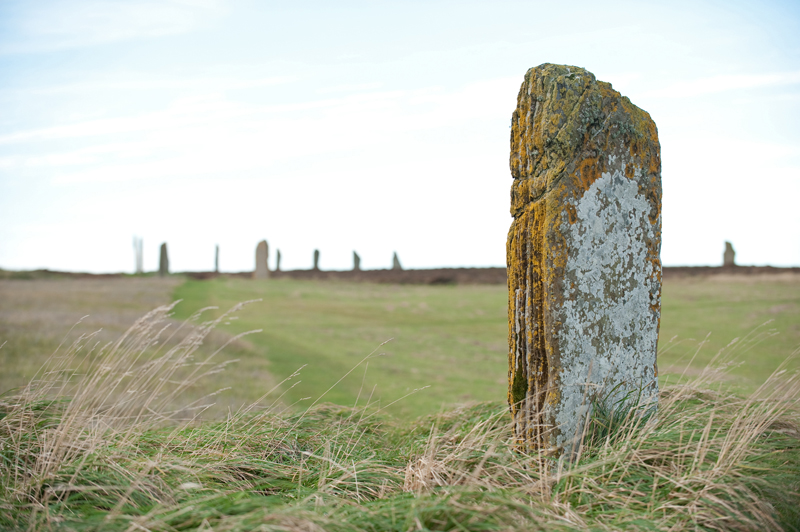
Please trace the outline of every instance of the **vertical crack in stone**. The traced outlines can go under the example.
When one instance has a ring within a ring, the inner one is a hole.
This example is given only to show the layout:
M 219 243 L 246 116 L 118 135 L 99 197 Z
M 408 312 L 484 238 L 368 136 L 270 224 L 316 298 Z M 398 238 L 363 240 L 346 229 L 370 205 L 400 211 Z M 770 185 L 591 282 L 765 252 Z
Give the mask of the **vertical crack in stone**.
M 545 422 L 543 418 L 550 366 L 545 348 L 544 305 L 544 288 L 541 273 L 544 261 L 542 241 L 545 213 L 544 206 L 526 211 L 515 223 L 510 233 L 516 237 L 509 244 L 509 301 L 513 301 L 512 310 L 513 321 L 510 325 L 510 349 L 512 365 L 509 374 L 509 400 L 517 433 L 526 437 L 517 439 L 519 447 L 530 450 L 543 443 Z
M 543 418 L 545 394 L 547 387 L 549 365 L 545 348 L 544 327 L 544 293 L 541 273 L 543 266 L 543 255 L 542 236 L 544 209 L 540 208 L 536 211 L 539 215 L 533 218 L 532 234 L 537 235 L 537 240 L 532 242 L 533 260 L 529 270 L 528 281 L 533 288 L 532 298 L 533 314 L 530 326 L 533 347 L 530 362 L 531 366 L 529 390 L 531 391 L 535 410 L 534 421 L 536 425 L 534 442 L 537 446 L 544 443 L 542 429 L 545 423 Z

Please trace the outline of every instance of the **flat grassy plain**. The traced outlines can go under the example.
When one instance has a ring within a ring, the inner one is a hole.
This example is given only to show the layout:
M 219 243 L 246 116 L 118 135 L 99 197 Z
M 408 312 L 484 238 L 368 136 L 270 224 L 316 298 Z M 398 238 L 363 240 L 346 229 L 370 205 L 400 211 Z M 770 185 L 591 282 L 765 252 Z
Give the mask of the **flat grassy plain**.
M 506 391 L 506 291 L 503 285 L 433 286 L 279 280 L 257 281 L 222 277 L 204 282 L 181 278 L 127 277 L 114 279 L 0 279 L 0 345 L 0 391 L 24 386 L 63 340 L 68 344 L 80 335 L 102 329 L 98 339 L 105 341 L 116 339 L 141 316 L 154 308 L 180 298 L 173 317 L 180 321 L 206 305 L 220 307 L 205 314 L 208 319 L 242 301 L 262 299 L 246 306 L 229 325 L 222 323 L 207 339 L 201 353 L 211 352 L 239 332 L 263 329 L 228 346 L 218 357 L 237 360 L 204 389 L 190 389 L 193 398 L 220 388 L 231 388 L 216 397 L 217 406 L 208 413 L 219 415 L 252 401 L 303 366 L 300 376 L 284 387 L 283 403 L 301 408 L 314 400 L 350 371 L 354 370 L 322 399 L 347 406 L 369 399 L 382 407 L 411 393 L 386 409 L 391 415 L 412 418 L 473 401 L 503 401 Z M 800 276 L 718 276 L 666 279 L 663 288 L 659 364 L 662 382 L 674 382 L 681 373 L 695 375 L 735 338 L 744 339 L 727 348 L 723 357 L 739 363 L 728 372 L 729 382 L 742 393 L 750 393 L 800 346 Z M 376 356 L 356 368 L 363 359 L 377 348 Z M 790 360 L 789 369 L 800 369 L 800 360 Z
M 0 376 L 0 392 L 26 385 L 36 372 L 64 340 L 68 345 L 81 334 L 101 330 L 98 340 L 114 341 L 133 325 L 135 321 L 154 308 L 171 302 L 172 292 L 183 280 L 179 278 L 130 278 L 111 279 L 67 279 L 59 278 L 0 279 Z
M 168 278 L 129 276 L 118 278 L 65 279 L 56 277 L 24 279 L 0 279 L 0 385 L 0 393 L 18 390 L 25 386 L 61 344 L 61 353 L 82 336 L 95 333 L 91 345 L 102 345 L 117 340 L 140 318 L 157 307 L 172 303 L 174 290 L 186 280 L 178 276 Z M 243 341 L 234 341 L 225 348 L 223 359 L 240 359 L 238 370 L 246 371 L 248 382 L 257 382 L 260 389 L 271 386 L 272 376 L 265 369 L 268 362 L 252 345 Z M 182 401 L 191 401 L 223 388 L 234 388 L 241 379 L 241 374 L 229 370 L 216 375 L 214 381 L 206 381 L 185 391 Z M 252 389 L 254 396 L 234 393 L 215 396 L 216 405 L 205 414 L 218 417 L 257 398 L 261 394 Z M 231 339 L 229 334 L 213 330 L 205 337 L 205 345 L 198 350 L 197 357 L 208 356 Z M 180 322 L 173 320 L 168 323 L 171 332 L 182 327 Z
M 131 278 L 98 282 L 0 281 L 0 315 L 7 348 L 3 362 L 20 368 L 6 382 L 18 382 L 66 336 L 68 341 L 33 385 L 0 397 L 0 529 L 71 531 L 354 531 L 673 530 L 766 531 L 800 530 L 800 414 L 800 384 L 796 378 L 772 377 L 751 397 L 730 393 L 700 367 L 731 341 L 723 335 L 742 336 L 771 317 L 779 335 L 757 333 L 741 343 L 742 364 L 726 378 L 739 389 L 751 388 L 781 362 L 796 344 L 798 282 L 786 279 L 730 280 L 717 285 L 693 279 L 665 283 L 663 331 L 702 339 L 710 325 L 729 327 L 702 346 L 681 384 L 662 387 L 657 418 L 646 421 L 630 412 L 594 413 L 579 455 L 573 463 L 515 449 L 505 401 L 505 289 L 497 286 L 405 286 L 226 279 L 192 281 Z M 210 309 L 205 316 L 219 318 L 217 331 L 201 318 L 197 330 L 162 343 L 158 332 L 206 305 L 227 306 L 260 297 L 231 317 Z M 187 402 L 224 386 L 232 389 L 211 399 L 231 408 L 210 412 L 210 421 L 190 420 L 170 399 L 181 389 Z M 123 330 L 126 318 L 177 297 L 185 298 L 171 318 L 167 307 L 139 322 L 121 344 L 103 343 Z M 696 352 L 696 340 L 674 343 L 661 355 L 660 364 L 681 366 Z M 239 410 L 303 364 L 306 368 L 250 410 Z M 208 357 L 238 334 L 256 328 L 265 330 L 235 341 L 209 362 Z M 341 403 L 310 404 L 354 366 L 354 371 L 321 399 Z M 395 339 L 378 350 L 387 354 L 358 363 L 389 336 Z M 89 308 L 96 316 L 69 333 L 70 326 Z M 100 325 L 110 328 L 86 341 L 71 342 Z M 213 364 L 226 357 L 240 360 L 219 373 Z M 381 411 L 391 401 L 429 383 L 428 387 Z M 195 370 L 211 373 L 196 383 L 187 380 Z M 669 324 L 675 312 L 686 316 Z
M 746 394 L 762 383 L 778 366 L 800 348 L 800 276 L 791 274 L 767 275 L 721 275 L 666 280 L 663 285 L 661 332 L 659 342 L 659 368 L 665 374 L 681 372 L 691 360 L 690 368 L 695 372 L 707 366 L 720 350 L 725 350 L 725 358 L 739 363 L 729 371 L 731 379 Z M 787 367 L 794 370 L 800 369 L 800 359 L 792 358 Z M 727 347 L 737 337 L 739 342 Z
M 238 319 L 222 329 L 232 334 L 260 328 L 263 332 L 246 337 L 257 357 L 269 360 L 266 370 L 281 381 L 303 366 L 298 384 L 284 396 L 290 405 L 306 398 L 315 399 L 377 348 L 385 356 L 370 358 L 366 375 L 362 364 L 325 396 L 325 400 L 352 407 L 358 396 L 369 397 L 383 406 L 411 393 L 386 410 L 405 419 L 435 413 L 466 402 L 504 399 L 507 385 L 507 319 L 505 286 L 492 285 L 433 286 L 306 282 L 289 280 L 256 281 L 221 277 L 212 281 L 189 281 L 177 287 L 173 297 L 184 300 L 176 309 L 179 319 L 199 308 L 213 304 L 223 310 L 241 301 L 261 298 L 238 313 Z M 659 365 L 662 383 L 675 382 L 680 374 L 697 375 L 723 350 L 721 361 L 736 361 L 729 374 L 731 385 L 746 394 L 756 389 L 800 344 L 800 277 L 776 277 L 720 276 L 704 278 L 667 279 L 663 288 Z M 263 388 L 242 364 L 230 368 L 241 375 L 237 392 L 255 398 Z M 787 369 L 800 369 L 800 360 L 791 360 Z
M 292 404 L 304 399 L 307 405 L 344 377 L 323 399 L 352 407 L 358 397 L 384 406 L 404 396 L 387 410 L 393 414 L 408 418 L 437 412 L 458 404 L 504 398 L 506 385 L 506 311 L 503 301 L 504 289 L 497 286 L 441 286 L 385 285 L 358 283 L 323 283 L 288 280 L 258 281 L 220 278 L 212 281 L 190 281 L 177 288 L 174 295 L 183 302 L 176 308 L 178 319 L 197 308 L 213 305 L 225 310 L 240 301 L 259 299 L 237 313 L 238 319 L 220 328 L 232 334 L 257 329 L 264 331 L 246 337 L 254 350 L 269 362 L 268 371 L 281 381 L 303 366 L 296 386 L 287 393 L 285 401 Z M 254 396 L 264 388 L 248 376 L 248 369 L 231 366 L 244 377 L 238 387 L 251 389 Z M 359 366 L 362 360 L 374 352 L 374 356 Z

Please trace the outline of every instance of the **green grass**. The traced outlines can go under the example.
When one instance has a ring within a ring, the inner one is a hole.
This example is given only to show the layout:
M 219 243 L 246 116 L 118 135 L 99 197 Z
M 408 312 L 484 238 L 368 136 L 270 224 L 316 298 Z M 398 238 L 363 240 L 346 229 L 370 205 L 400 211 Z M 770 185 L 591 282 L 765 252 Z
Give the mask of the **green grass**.
M 343 283 L 326 283 L 277 280 L 264 282 L 234 279 L 219 279 L 212 281 L 189 281 L 177 288 L 174 298 L 184 300 L 176 309 L 178 319 L 198 308 L 215 304 L 224 310 L 239 301 L 261 298 L 260 302 L 249 304 L 225 330 L 231 332 L 264 329 L 246 338 L 253 348 L 252 358 L 268 360 L 267 370 L 281 380 L 303 366 L 299 384 L 287 393 L 287 402 L 294 403 L 306 397 L 316 398 L 376 349 L 375 355 L 347 377 L 325 396 L 325 400 L 351 406 L 360 392 L 383 406 L 410 393 L 408 397 L 388 408 L 392 414 L 408 418 L 433 413 L 460 403 L 502 399 L 506 392 L 506 315 L 504 290 L 497 286 L 407 286 Z M 241 394 L 248 388 L 253 399 L 263 392 L 263 385 L 247 377 L 249 359 L 243 359 L 236 370 L 243 377 L 237 388 Z
M 352 406 L 359 392 L 369 394 L 382 405 L 429 385 L 387 409 L 391 414 L 409 419 L 471 401 L 502 400 L 507 390 L 507 330 L 506 291 L 504 286 L 408 286 L 307 282 L 284 280 L 258 281 L 219 278 L 213 281 L 188 281 L 177 288 L 173 296 L 184 300 L 177 308 L 177 317 L 185 317 L 195 309 L 212 304 L 224 309 L 240 301 L 259 298 L 263 301 L 249 305 L 226 330 L 231 332 L 264 329 L 247 338 L 250 351 L 238 353 L 240 381 L 234 387 L 244 403 L 257 398 L 265 387 L 249 373 L 258 362 L 260 375 L 269 372 L 279 381 L 303 366 L 300 383 L 285 395 L 289 404 L 320 395 L 387 339 L 394 339 L 377 351 L 388 356 L 370 359 L 366 377 L 362 365 L 328 394 L 324 400 Z M 800 344 L 800 283 L 779 281 L 744 282 L 739 278 L 724 280 L 669 280 L 664 283 L 659 364 L 662 382 L 675 382 L 689 365 L 688 374 L 700 372 L 732 340 L 752 333 L 748 339 L 730 347 L 724 355 L 743 362 L 727 375 L 743 394 L 753 392 Z M 800 361 L 790 361 L 789 369 L 800 369 Z M 773 323 L 757 328 L 772 318 Z M 697 349 L 710 332 L 705 344 Z
M 800 389 L 797 379 L 776 375 L 749 399 L 720 392 L 710 370 L 689 383 L 662 390 L 658 415 L 646 422 L 639 415 L 617 416 L 609 433 L 607 413 L 600 413 L 589 423 L 589 435 L 574 462 L 515 451 L 506 406 L 502 401 L 473 404 L 408 422 L 387 417 L 365 402 L 348 407 L 326 403 L 299 412 L 279 413 L 263 405 L 276 402 L 270 397 L 221 421 L 175 423 L 174 400 L 196 379 L 216 379 L 216 368 L 195 357 L 215 323 L 205 323 L 175 342 L 164 341 L 162 332 L 169 307 L 163 307 L 135 325 L 119 342 L 94 351 L 92 338 L 83 338 L 51 359 L 45 371 L 19 394 L 0 400 L 0 528 L 8 530 L 121 531 L 241 531 L 574 530 L 799 530 L 800 518 L 797 503 L 800 484 L 800 437 L 795 418 Z
M 377 416 L 363 421 L 361 410 L 329 406 L 317 407 L 306 415 L 210 424 L 197 428 L 146 431 L 134 442 L 122 444 L 114 440 L 53 470 L 51 476 L 21 492 L 8 485 L 0 514 L 0 527 L 9 530 L 113 530 L 273 530 L 394 531 L 419 530 L 796 530 L 800 524 L 795 495 L 785 490 L 800 481 L 800 456 L 795 439 L 770 429 L 751 443 L 741 463 L 721 470 L 717 461 L 722 438 L 703 440 L 703 419 L 716 406 L 707 402 L 692 404 L 682 404 L 683 421 L 666 420 L 650 432 L 651 440 L 625 439 L 634 449 L 624 449 L 624 443 L 588 448 L 580 462 L 572 467 L 512 452 L 508 445 L 500 404 L 484 403 L 399 426 Z M 711 426 L 715 434 L 731 426 L 730 413 Z M 695 463 L 691 446 L 704 445 L 704 456 Z M 47 412 L 52 424 L 58 423 L 57 411 Z
M 0 361 L 0 392 L 26 385 L 36 372 L 64 340 L 70 343 L 77 335 L 102 330 L 97 338 L 102 341 L 112 341 L 127 330 L 135 320 L 156 307 L 171 301 L 171 293 L 182 280 L 175 278 L 74 279 L 51 277 L 38 278 L 39 272 L 0 272 Z M 2 274 L 30 274 L 35 278 L 27 280 L 5 279 Z
M 517 530 L 800 530 L 800 432 L 798 425 L 799 381 L 793 372 L 777 372 L 750 396 L 729 393 L 713 366 L 688 377 L 688 382 L 662 389 L 657 416 L 646 418 L 632 410 L 596 410 L 575 462 L 515 451 L 506 403 L 502 399 L 450 408 L 412 420 L 386 413 L 369 393 L 371 366 L 363 389 L 350 390 L 351 407 L 326 403 L 285 409 L 294 377 L 246 408 L 233 410 L 222 420 L 201 422 L 191 419 L 220 396 L 194 400 L 197 390 L 214 391 L 224 379 L 241 378 L 249 360 L 226 366 L 209 346 L 214 327 L 245 330 L 265 316 L 254 303 L 235 315 L 228 314 L 173 335 L 168 307 L 162 307 L 137 323 L 115 343 L 98 343 L 99 334 L 84 336 L 60 349 L 28 387 L 0 397 L 0 530 L 298 531 Z M 215 290 L 262 291 L 277 323 L 300 332 L 346 323 L 344 307 L 382 327 L 376 308 L 409 310 L 394 327 L 404 335 L 419 331 L 429 336 L 460 329 L 468 340 L 475 332 L 463 326 L 452 301 L 492 300 L 495 287 L 392 287 L 349 285 L 318 286 L 304 283 L 219 283 L 200 283 L 206 304 Z M 410 311 L 421 299 L 451 320 L 430 320 L 432 331 Z M 236 349 L 259 357 L 259 343 L 236 340 Z M 341 375 L 321 375 L 314 399 Z M 335 315 L 326 321 L 318 317 L 320 307 Z
M 706 278 L 691 278 L 665 281 L 663 287 L 660 343 L 659 368 L 671 372 L 682 372 L 688 362 L 694 358 L 691 366 L 695 372 L 710 363 L 714 356 L 736 338 L 746 340 L 727 349 L 727 355 L 741 364 L 730 372 L 732 378 L 744 392 L 749 392 L 762 383 L 776 367 L 800 347 L 800 284 L 796 277 L 767 279 L 751 278 L 747 276 L 714 276 Z M 789 364 L 790 369 L 800 369 L 800 360 L 796 359 Z M 706 342 L 698 352 L 698 346 L 701 341 Z M 670 349 L 670 341 L 674 336 L 675 340 Z

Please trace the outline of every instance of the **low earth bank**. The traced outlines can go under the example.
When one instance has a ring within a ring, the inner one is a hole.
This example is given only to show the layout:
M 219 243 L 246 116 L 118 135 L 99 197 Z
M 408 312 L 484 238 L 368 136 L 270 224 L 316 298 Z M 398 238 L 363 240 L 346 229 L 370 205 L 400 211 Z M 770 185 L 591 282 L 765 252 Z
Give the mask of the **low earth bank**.
M 366 282 L 390 284 L 428 284 L 432 285 L 467 284 L 507 284 L 506 267 L 490 267 L 488 268 L 450 268 L 391 270 L 291 270 L 270 272 L 270 278 L 323 281 Z M 717 267 L 713 266 L 667 266 L 662 269 L 664 279 L 674 279 L 690 277 L 725 277 L 746 279 L 767 278 L 800 278 L 800 267 L 744 266 Z M 65 272 L 49 270 L 13 271 L 0 269 L 0 279 L 26 280 L 67 278 L 74 279 L 109 279 L 133 277 L 148 277 L 158 275 L 154 273 L 136 275 L 119 273 L 97 274 L 81 272 Z M 223 273 L 201 271 L 199 272 L 179 272 L 173 275 L 183 275 L 195 280 L 207 280 L 222 277 L 252 279 L 252 272 L 227 272 Z

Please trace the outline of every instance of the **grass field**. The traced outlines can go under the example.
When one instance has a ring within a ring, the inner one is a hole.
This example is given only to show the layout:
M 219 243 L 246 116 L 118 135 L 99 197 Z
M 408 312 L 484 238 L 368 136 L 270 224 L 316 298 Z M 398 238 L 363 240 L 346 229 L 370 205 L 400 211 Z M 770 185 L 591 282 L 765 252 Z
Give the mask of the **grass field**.
M 763 382 L 776 367 L 800 347 L 800 276 L 792 275 L 759 277 L 755 276 L 718 275 L 709 277 L 667 280 L 663 287 L 659 366 L 665 373 L 681 371 L 694 356 L 692 367 L 695 371 L 706 366 L 718 352 L 736 338 L 744 340 L 727 349 L 728 355 L 741 364 L 731 370 L 731 376 L 746 393 Z M 800 360 L 794 359 L 788 366 L 793 369 L 800 369 Z M 698 352 L 699 341 L 706 342 Z M 670 340 L 677 336 L 671 347 Z
M 177 287 L 174 297 L 184 300 L 177 308 L 179 318 L 210 304 L 225 309 L 242 300 L 261 299 L 239 312 L 239 319 L 223 329 L 231 332 L 264 329 L 247 338 L 257 359 L 269 359 L 268 371 L 281 380 L 303 366 L 299 384 L 285 396 L 291 404 L 306 397 L 316 398 L 388 338 L 393 340 L 377 351 L 387 356 L 370 359 L 367 373 L 360 366 L 324 398 L 337 404 L 352 405 L 358 394 L 370 395 L 383 406 L 417 389 L 428 386 L 388 408 L 390 413 L 404 417 L 414 417 L 472 401 L 496 400 L 505 397 L 507 382 L 507 331 L 506 294 L 504 286 L 429 286 L 299 282 L 290 280 L 258 281 L 222 278 L 212 281 L 190 281 Z M 663 383 L 686 371 L 696 374 L 736 337 L 743 339 L 728 348 L 724 356 L 742 363 L 730 369 L 731 383 L 746 394 L 757 388 L 800 344 L 800 280 L 793 278 L 756 279 L 730 277 L 719 279 L 677 279 L 664 283 L 659 363 Z M 231 370 L 241 374 L 237 389 L 253 399 L 263 387 L 247 373 L 246 362 Z M 789 368 L 800 369 L 800 361 L 794 360 Z
M 502 288 L 495 286 L 427 286 L 305 282 L 286 280 L 263 282 L 234 279 L 221 279 L 210 282 L 187 282 L 175 291 L 175 297 L 184 300 L 177 308 L 179 318 L 191 309 L 214 304 L 224 310 L 239 301 L 261 298 L 238 313 L 238 320 L 222 328 L 232 333 L 261 328 L 263 332 L 246 337 L 257 354 L 269 360 L 268 371 L 281 379 L 290 375 L 304 365 L 297 386 L 287 394 L 288 402 L 293 403 L 305 397 L 316 398 L 377 349 L 376 355 L 351 373 L 326 396 L 325 400 L 352 406 L 360 393 L 383 406 L 407 394 L 412 393 L 388 409 L 394 414 L 409 417 L 432 413 L 459 403 L 504 398 L 506 384 L 505 353 L 506 331 Z M 261 389 L 259 383 L 245 377 L 238 385 L 243 388 Z
M 0 280 L 0 393 L 25 386 L 62 342 L 66 348 L 82 335 L 95 333 L 94 342 L 104 343 L 116 340 L 141 317 L 154 308 L 171 302 L 174 290 L 185 281 L 179 277 L 161 279 L 157 277 L 125 277 L 106 279 L 66 279 L 52 278 L 21 280 Z M 244 358 L 248 377 L 262 386 L 269 386 L 272 377 L 264 368 L 268 361 L 257 355 L 249 343 L 235 342 L 226 348 L 224 358 L 229 359 Z M 236 386 L 242 376 L 234 372 L 223 372 L 213 382 L 187 390 L 186 397 L 194 399 L 220 388 Z M 235 409 L 254 398 L 231 393 L 216 396 L 217 407 L 208 413 L 221 416 L 230 408 Z M 215 330 L 206 339 L 206 345 L 201 347 L 199 354 L 210 354 L 229 339 L 229 335 Z M 176 329 L 181 325 L 174 321 L 171 328 Z M 216 386 L 213 390 L 205 390 L 206 386 Z
M 50 278 L 44 279 L 0 280 L 0 346 L 0 392 L 25 385 L 65 338 L 69 342 L 80 334 L 102 330 L 98 339 L 107 341 L 114 340 L 131 327 L 136 320 L 155 307 L 170 302 L 173 290 L 182 283 L 181 279 L 136 278 L 79 280 Z M 74 326 L 73 335 L 67 335 Z
M 646 423 L 636 416 L 595 414 L 579 458 L 573 463 L 514 451 L 505 401 L 505 291 L 503 286 L 408 286 L 229 279 L 193 281 L 129 278 L 98 281 L 0 280 L 1 387 L 22 387 L 65 336 L 65 344 L 33 384 L 0 397 L 0 530 L 228 531 L 591 530 L 800 530 L 800 431 L 798 427 L 799 382 L 786 374 L 774 377 L 748 396 L 798 346 L 800 283 L 795 279 L 669 280 L 664 287 L 660 366 L 674 372 L 692 362 L 680 384 L 662 387 L 657 418 Z M 202 306 L 217 305 L 223 309 L 249 299 L 261 299 L 226 317 L 213 310 L 168 341 L 162 341 L 180 322 Z M 735 336 L 746 338 L 727 349 L 743 363 L 723 375 L 702 369 Z M 119 345 L 111 343 L 141 313 L 182 297 L 172 319 L 165 308 L 137 324 Z M 287 376 L 291 378 L 258 403 L 251 403 Z M 218 373 L 217 363 L 230 358 L 239 360 Z M 263 328 L 224 347 L 236 334 Z M 88 312 L 93 314 L 69 333 L 72 324 Z M 190 420 L 202 411 L 211 421 Z M 203 397 L 221 388 L 231 388 L 214 397 Z M 719 377 L 738 392 L 729 394 Z M 696 344 L 712 333 L 698 353 Z M 775 321 L 747 335 L 770 318 Z M 217 324 L 202 321 L 219 315 Z M 796 359 L 785 365 L 796 371 Z
M 472 401 L 503 400 L 506 392 L 506 296 L 504 286 L 434 286 L 321 283 L 286 280 L 258 281 L 224 278 L 208 281 L 128 277 L 119 279 L 89 280 L 50 279 L 0 280 L 0 345 L 0 390 L 23 386 L 61 342 L 102 328 L 99 338 L 107 341 L 116 338 L 141 315 L 176 298 L 184 300 L 176 308 L 176 318 L 185 318 L 204 306 L 215 305 L 224 310 L 243 300 L 262 299 L 239 312 L 236 319 L 208 337 L 206 351 L 223 344 L 232 333 L 262 329 L 226 348 L 222 358 L 239 360 L 215 379 L 214 386 L 231 389 L 217 397 L 216 415 L 250 402 L 304 365 L 297 385 L 284 395 L 285 404 L 309 404 L 301 398 L 316 398 L 373 351 L 386 354 L 363 363 L 323 398 L 328 401 L 351 406 L 359 393 L 384 406 L 412 392 L 387 410 L 394 415 L 410 418 Z M 748 394 L 800 345 L 800 280 L 797 276 L 763 278 L 719 276 L 706 278 L 667 279 L 663 290 L 659 363 L 662 381 L 672 379 L 689 365 L 688 373 L 695 374 L 735 338 L 748 338 L 726 350 L 740 365 L 730 370 L 730 382 Z M 85 315 L 90 315 L 69 334 L 71 327 Z M 196 389 L 195 397 L 214 390 Z M 800 365 L 796 359 L 788 366 L 796 370 Z
M 800 387 L 797 379 L 772 378 L 750 399 L 715 391 L 713 372 L 661 390 L 658 417 L 645 419 L 631 411 L 595 411 L 577 457 L 571 462 L 514 449 L 506 406 L 503 401 L 475 404 L 410 421 L 397 421 L 364 404 L 348 408 L 327 403 L 304 410 L 283 413 L 256 405 L 217 421 L 175 423 L 172 398 L 192 380 L 179 374 L 193 367 L 215 379 L 214 365 L 196 365 L 198 350 L 212 329 L 206 325 L 174 342 L 157 341 L 170 308 L 164 307 L 136 325 L 124 341 L 93 352 L 90 342 L 77 342 L 49 361 L 47 371 L 18 394 L 0 398 L 0 529 L 71 531 L 360 531 L 665 530 L 776 531 L 800 529 L 800 512 L 797 504 L 800 481 L 800 432 L 796 421 Z

